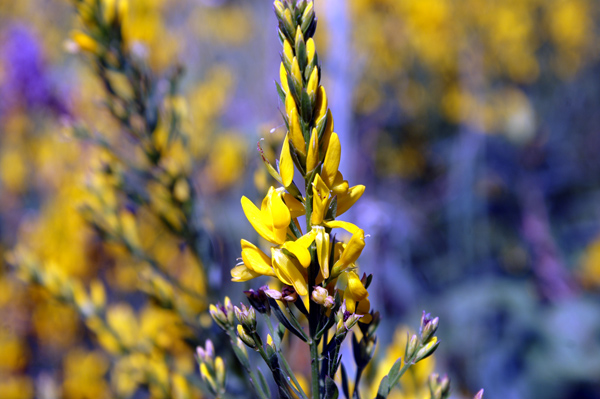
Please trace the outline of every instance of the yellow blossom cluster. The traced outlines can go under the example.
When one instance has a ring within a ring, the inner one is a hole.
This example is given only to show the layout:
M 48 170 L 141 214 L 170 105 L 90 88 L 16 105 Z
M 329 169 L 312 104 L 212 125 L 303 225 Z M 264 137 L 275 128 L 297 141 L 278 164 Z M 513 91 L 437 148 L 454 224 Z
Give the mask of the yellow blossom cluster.
M 391 101 L 397 104 L 408 117 L 423 118 L 431 111 L 440 112 L 450 123 L 466 123 L 486 132 L 504 132 L 506 116 L 502 109 L 498 112 L 498 104 L 513 104 L 515 90 L 521 93 L 520 86 L 534 83 L 544 74 L 569 79 L 598 56 L 595 44 L 594 22 L 600 9 L 594 0 L 517 0 L 501 1 L 469 0 L 350 0 L 350 5 L 355 51 L 364 62 L 355 94 L 357 111 L 370 115 Z
M 261 276 L 275 277 L 283 284 L 292 287 L 298 295 L 305 297 L 312 293 L 315 285 L 323 285 L 333 295 L 336 285 L 342 290 L 348 311 L 352 313 L 367 314 L 369 310 L 368 292 L 356 271 L 356 262 L 365 245 L 365 232 L 353 224 L 336 219 L 350 208 L 363 194 L 365 187 L 361 185 L 351 187 L 339 170 L 341 151 L 339 136 L 334 131 L 334 120 L 328 105 L 327 94 L 321 83 L 320 67 L 314 40 L 314 2 L 305 2 L 295 8 L 276 0 L 275 9 L 280 21 L 280 38 L 283 48 L 280 67 L 279 95 L 284 107 L 284 116 L 287 132 L 282 145 L 277 169 L 261 154 L 269 172 L 281 187 L 270 187 L 259 208 L 251 200 L 244 196 L 241 201 L 245 215 L 259 235 L 273 245 L 267 254 L 247 240 L 242 240 L 242 261 L 231 272 L 234 281 L 245 281 Z M 336 240 L 331 234 L 333 229 L 344 229 L 353 235 L 347 244 Z M 303 215 L 307 227 L 304 233 L 299 219 Z M 300 188 L 296 184 L 295 179 L 303 183 Z M 323 295 L 313 295 L 314 301 Z

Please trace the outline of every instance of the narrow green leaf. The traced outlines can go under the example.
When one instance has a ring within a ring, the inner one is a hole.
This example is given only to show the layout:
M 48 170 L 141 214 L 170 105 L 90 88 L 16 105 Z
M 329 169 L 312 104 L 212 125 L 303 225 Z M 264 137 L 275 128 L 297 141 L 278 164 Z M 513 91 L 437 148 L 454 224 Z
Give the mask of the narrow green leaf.
M 266 380 L 262 372 L 259 367 L 257 367 L 259 383 L 261 388 L 266 395 L 266 397 L 271 397 L 271 394 L 270 389 Z
M 401 358 L 399 358 L 394 364 L 391 368 L 389 374 L 388 372 L 390 382 L 394 383 L 395 386 L 395 384 L 399 378 L 400 377 L 399 373 L 403 363 Z
M 341 367 L 342 387 L 344 394 L 347 399 L 350 399 L 349 390 L 349 382 L 346 370 L 344 365 L 342 363 Z
M 389 382 L 389 378 L 386 374 L 386 376 L 384 376 L 379 386 L 379 388 L 377 394 L 376 399 L 382 399 L 387 398 L 388 394 L 389 396 L 390 388 Z
M 283 313 L 279 305 L 275 299 L 269 298 L 269 303 L 273 312 L 281 324 L 283 324 L 287 330 L 288 330 L 305 342 L 309 341 L 302 329 L 298 330 L 295 326 L 293 326 L 287 318 Z
M 286 95 L 280 84 L 276 81 L 275 82 L 277 90 L 280 100 L 284 105 L 285 103 L 285 101 Z

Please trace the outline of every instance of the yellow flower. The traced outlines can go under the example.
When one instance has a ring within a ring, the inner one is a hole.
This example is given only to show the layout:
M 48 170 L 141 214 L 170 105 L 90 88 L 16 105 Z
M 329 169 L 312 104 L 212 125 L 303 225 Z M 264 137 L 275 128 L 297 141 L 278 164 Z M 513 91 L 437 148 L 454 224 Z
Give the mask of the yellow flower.
M 275 244 L 283 244 L 286 238 L 287 230 L 291 220 L 291 212 L 281 198 L 281 193 L 272 186 L 267 195 L 262 202 L 260 211 L 247 197 L 243 196 L 241 201 L 244 212 L 247 218 L 254 228 L 264 239 Z

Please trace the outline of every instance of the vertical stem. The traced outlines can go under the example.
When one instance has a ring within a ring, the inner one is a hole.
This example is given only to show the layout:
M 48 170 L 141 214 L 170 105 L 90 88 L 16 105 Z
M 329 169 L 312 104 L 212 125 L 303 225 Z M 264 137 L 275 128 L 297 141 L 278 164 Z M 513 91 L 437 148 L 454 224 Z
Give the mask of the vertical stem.
M 318 342 L 312 338 L 310 345 L 311 363 L 311 380 L 312 399 L 319 399 L 319 371 L 318 348 Z

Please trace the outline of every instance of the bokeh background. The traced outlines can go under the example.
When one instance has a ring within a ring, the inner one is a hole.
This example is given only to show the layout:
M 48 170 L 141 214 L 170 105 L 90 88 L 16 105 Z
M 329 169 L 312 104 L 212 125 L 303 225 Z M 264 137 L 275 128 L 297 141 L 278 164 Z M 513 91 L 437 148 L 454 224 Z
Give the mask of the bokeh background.
M 385 317 L 380 330 L 380 358 L 403 324 L 415 328 L 424 309 L 441 318 L 435 369 L 450 374 L 456 398 L 485 388 L 487 398 L 600 399 L 600 112 L 600 3 L 595 0 L 316 0 L 319 23 L 316 39 L 343 153 L 341 169 L 351 184 L 366 184 L 366 194 L 344 219 L 360 225 L 369 236 L 360 269 L 374 275 L 370 301 Z M 108 133 L 115 129 L 103 108 L 101 87 L 85 57 L 67 52 L 65 44 L 77 19 L 70 3 L 63 0 L 0 1 L 0 398 L 53 398 L 172 397 L 127 386 L 136 359 L 115 363 L 110 343 L 99 341 L 72 308 L 52 298 L 41 288 L 25 284 L 9 262 L 15 248 L 39 259 L 54 272 L 89 283 L 98 279 L 108 286 L 108 302 L 116 304 L 110 317 L 115 327 L 147 333 L 174 353 L 187 353 L 179 368 L 194 370 L 193 359 L 181 346 L 168 315 L 146 303 L 132 287 L 139 278 L 117 248 L 107 248 L 78 210 L 98 158 L 67 132 L 76 120 Z M 278 76 L 280 46 L 269 0 L 131 0 L 127 36 L 151 68 L 159 73 L 178 62 L 186 68 L 180 91 L 187 104 L 185 129 L 189 135 L 193 175 L 201 194 L 203 222 L 211 238 L 216 267 L 207 279 L 237 301 L 242 298 L 240 286 L 228 285 L 229 271 L 239 255 L 239 239 L 253 234 L 238 202 L 242 193 L 257 201 L 272 183 L 262 167 L 256 145 L 260 139 L 273 160 L 284 135 L 274 81 Z M 423 392 L 407 389 L 398 397 L 418 399 Z M 179 262 L 187 262 L 185 253 L 171 255 Z

